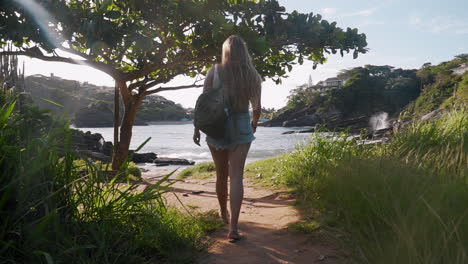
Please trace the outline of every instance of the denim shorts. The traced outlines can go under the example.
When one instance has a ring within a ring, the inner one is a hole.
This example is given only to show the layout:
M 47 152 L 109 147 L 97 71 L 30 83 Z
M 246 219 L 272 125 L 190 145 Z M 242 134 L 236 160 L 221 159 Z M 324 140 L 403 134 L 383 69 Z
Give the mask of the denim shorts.
M 251 125 L 249 112 L 243 112 L 241 113 L 232 113 L 229 117 L 226 122 L 225 131 L 225 136 L 221 139 L 215 139 L 208 136 L 206 138 L 206 142 L 217 149 L 228 149 L 240 144 L 251 142 L 255 139 Z

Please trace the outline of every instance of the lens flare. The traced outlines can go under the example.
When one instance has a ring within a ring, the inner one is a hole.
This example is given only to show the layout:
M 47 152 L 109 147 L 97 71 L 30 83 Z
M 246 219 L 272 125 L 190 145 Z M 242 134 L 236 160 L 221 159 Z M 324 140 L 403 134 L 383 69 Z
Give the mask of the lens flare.
M 33 0 L 11 0 L 14 2 L 23 7 L 26 11 L 34 20 L 34 21 L 38 26 L 41 32 L 50 43 L 57 49 L 64 49 L 63 43 L 66 43 L 66 40 L 61 37 L 59 33 L 54 30 L 50 25 L 55 25 L 59 26 L 58 22 L 44 7 L 37 3 Z M 81 60 L 70 58 L 71 59 L 78 64 L 88 66 Z

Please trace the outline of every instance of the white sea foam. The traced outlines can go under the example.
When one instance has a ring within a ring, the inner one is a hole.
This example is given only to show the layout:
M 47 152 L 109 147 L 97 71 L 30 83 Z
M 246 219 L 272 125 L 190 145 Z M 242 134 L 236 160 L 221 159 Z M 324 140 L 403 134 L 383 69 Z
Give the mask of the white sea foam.
M 372 116 L 371 117 L 369 122 L 373 130 L 376 130 L 388 128 L 390 125 L 388 121 L 388 113 L 384 112 L 381 112 L 377 113 Z
M 195 152 L 181 152 L 177 153 L 174 153 L 166 155 L 164 155 L 164 157 L 173 158 L 179 158 L 197 161 L 204 161 L 211 160 L 211 153 L 209 152 L 193 153 Z

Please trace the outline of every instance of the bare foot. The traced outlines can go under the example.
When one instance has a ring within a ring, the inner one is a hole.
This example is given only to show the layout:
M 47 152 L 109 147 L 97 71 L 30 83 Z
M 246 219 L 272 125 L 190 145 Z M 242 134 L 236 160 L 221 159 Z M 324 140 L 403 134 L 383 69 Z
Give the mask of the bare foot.
M 229 242 L 232 243 L 234 243 L 242 239 L 244 237 L 241 235 L 236 231 L 230 231 L 227 237 Z
M 229 220 L 230 216 L 229 217 L 229 213 L 227 210 L 224 212 L 221 211 L 221 218 L 222 218 L 224 223 L 227 224 L 229 224 Z

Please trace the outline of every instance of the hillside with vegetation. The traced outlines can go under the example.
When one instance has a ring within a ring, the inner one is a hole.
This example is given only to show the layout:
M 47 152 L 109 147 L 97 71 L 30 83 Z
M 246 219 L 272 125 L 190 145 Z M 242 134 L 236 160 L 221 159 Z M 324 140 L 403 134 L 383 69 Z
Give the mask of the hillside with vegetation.
M 106 127 L 113 126 L 113 110 L 114 88 L 110 87 L 92 85 L 86 82 L 82 83 L 72 80 L 68 80 L 52 76 L 48 77 L 39 75 L 25 77 L 25 91 L 31 94 L 32 99 L 38 107 L 50 109 L 55 115 L 64 114 L 70 118 L 75 126 L 80 127 Z M 153 95 L 147 97 L 143 102 L 136 119 L 136 125 L 144 125 L 148 122 L 159 121 L 178 121 L 184 118 L 188 118 L 187 111 L 180 105 L 157 95 Z
M 468 105 L 468 70 L 462 74 L 454 74 L 454 69 L 468 67 L 468 54 L 456 55 L 454 60 L 440 63 L 439 65 L 432 65 L 429 63 L 424 64 L 417 72 L 417 74 L 422 86 L 422 90 L 420 96 L 406 107 L 406 115 L 411 115 L 420 116 L 431 111 L 448 108 L 455 106 Z
M 345 84 L 336 89 L 331 89 L 323 93 L 317 93 L 305 86 L 294 89 L 289 96 L 287 106 L 280 110 L 272 120 L 264 124 L 268 126 L 308 126 L 323 125 L 331 129 L 344 129 L 349 128 L 346 124 L 357 122 L 357 128 L 364 128 L 368 126 L 370 117 L 380 112 L 386 112 L 391 117 L 396 118 L 401 115 L 409 119 L 420 116 L 437 109 L 449 108 L 455 105 L 467 105 L 468 95 L 468 73 L 457 74 L 452 71 L 468 62 L 468 57 L 465 53 L 457 56 L 453 60 L 433 66 L 427 63 L 420 70 L 395 68 L 387 65 L 383 66 L 368 65 L 347 70 L 342 70 L 337 77 L 348 79 Z

